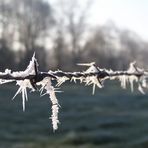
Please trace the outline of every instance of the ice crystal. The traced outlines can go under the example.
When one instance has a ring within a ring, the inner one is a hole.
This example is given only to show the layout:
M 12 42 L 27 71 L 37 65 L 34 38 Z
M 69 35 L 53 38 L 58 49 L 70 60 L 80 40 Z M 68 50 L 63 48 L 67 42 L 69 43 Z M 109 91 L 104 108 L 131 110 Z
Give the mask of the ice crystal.
M 0 84 L 5 84 L 6 83 L 13 82 L 15 80 L 10 80 L 0 79 Z M 10 69 L 6 69 L 4 73 L 0 72 L 0 75 L 6 75 L 11 74 L 11 70 Z
M 52 105 L 52 113 L 51 117 L 53 128 L 53 130 L 57 130 L 58 128 L 59 119 L 58 121 L 59 104 L 55 94 L 55 89 L 52 85 L 51 80 L 50 78 L 46 78 L 42 80 L 43 81 L 38 83 L 38 85 L 41 85 L 41 87 L 40 91 L 42 94 L 43 90 L 46 90 L 46 93 L 44 94 L 49 94 Z
M 93 89 L 92 94 L 96 93 L 95 92 L 95 88 L 97 85 L 100 89 L 101 88 L 103 87 L 100 80 L 98 80 L 100 79 L 96 77 L 98 76 L 90 76 L 86 77 L 84 81 L 86 84 L 87 85 L 91 85 L 92 84 L 93 85 Z M 99 71 L 99 70 L 94 64 L 94 63 L 84 72 L 87 73 L 98 73 Z
M 60 86 L 68 80 L 69 80 L 69 78 L 65 76 L 61 77 L 57 77 L 57 82 L 56 86 L 59 87 Z
M 19 85 L 19 88 L 16 93 L 12 99 L 14 99 L 20 92 L 22 95 L 22 101 L 23 111 L 25 111 L 25 101 L 28 101 L 27 90 L 27 88 L 29 88 L 33 90 L 33 88 L 29 80 L 20 80 L 22 81 L 17 81 L 16 85 Z
M 144 92 L 143 88 L 147 87 L 146 78 L 148 77 L 144 75 L 144 70 L 139 68 L 136 66 L 136 62 L 132 62 L 132 64 L 131 62 L 129 68 L 126 72 L 128 73 L 126 75 L 126 73 L 122 75 L 116 76 L 114 77 L 117 78 L 118 78 L 121 83 L 121 87 L 125 89 L 128 83 L 129 85 L 130 83 L 132 93 L 134 89 L 134 82 L 138 83 L 138 89 L 143 95 L 144 93 Z M 136 74 L 141 74 L 141 77 L 140 75 L 138 76 L 140 77 L 136 76 Z M 115 72 L 118 73 L 120 72 Z
M 138 89 L 142 94 L 146 94 L 145 93 L 141 85 L 139 83 L 138 88 Z
M 8 80 L 0 79 L 0 85 L 3 84 L 13 82 L 15 80 Z
M 31 84 L 30 81 L 31 80 L 25 79 L 23 80 L 18 80 L 16 81 L 16 85 L 20 86 L 19 87 L 16 93 L 13 98 L 14 99 L 20 92 L 22 95 L 22 101 L 23 111 L 25 111 L 25 101 L 28 101 L 27 90 L 27 88 L 32 89 L 30 90 L 34 91 L 34 89 Z M 24 77 L 26 76 L 35 74 L 34 63 L 36 59 L 35 58 L 35 54 L 34 54 L 31 61 L 30 62 L 26 70 L 24 71 L 17 72 L 13 72 L 11 75 L 14 77 L 18 77 L 19 76 Z
M 36 61 L 35 56 L 35 52 L 34 54 L 31 61 L 30 62 L 28 66 L 25 71 L 13 72 L 11 75 L 14 77 L 18 77 L 18 76 L 22 77 L 26 77 L 26 76 L 35 74 L 34 63 Z

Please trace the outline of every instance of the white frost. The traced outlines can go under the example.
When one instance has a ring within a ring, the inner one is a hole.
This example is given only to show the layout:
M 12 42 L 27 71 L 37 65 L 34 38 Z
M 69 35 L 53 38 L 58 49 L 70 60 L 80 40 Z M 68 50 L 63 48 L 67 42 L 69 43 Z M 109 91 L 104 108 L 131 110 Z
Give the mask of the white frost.
M 52 113 L 51 117 L 53 128 L 53 130 L 57 130 L 58 128 L 59 121 L 58 118 L 59 106 L 58 101 L 55 94 L 55 90 L 51 83 L 51 79 L 49 78 L 44 78 L 40 83 L 39 81 L 38 85 L 41 85 L 41 89 L 40 92 L 43 92 L 44 88 L 46 90 L 46 94 L 49 94 L 51 102 L 52 102 Z
M 33 90 L 33 89 L 32 85 L 31 85 L 29 80 L 20 80 L 22 81 L 17 81 L 16 85 L 19 85 L 19 88 L 13 98 L 13 99 L 20 93 L 22 93 L 22 101 L 23 111 L 25 111 L 25 101 L 28 101 L 27 90 L 27 88 L 29 88 Z
M 0 85 L 3 84 L 11 82 L 15 81 L 14 80 L 10 80 L 0 79 Z M 11 72 L 11 70 L 9 69 L 5 69 L 5 72 L 1 73 L 3 72 L 0 72 L 0 75 L 4 75 L 12 73 Z
M 86 77 L 83 81 L 87 84 L 85 85 L 91 85 L 92 84 L 93 85 L 93 89 L 92 94 L 96 93 L 95 92 L 95 86 L 99 86 L 97 87 L 102 88 L 103 87 L 98 78 L 96 77 L 98 76 L 90 76 Z M 93 65 L 89 67 L 85 72 L 86 73 L 98 73 L 99 71 L 97 67 Z
M 145 87 L 146 89 L 147 85 L 147 81 L 146 83 L 147 76 L 144 75 L 144 70 L 137 67 L 135 62 L 131 62 L 133 63 L 130 63 L 129 70 L 128 68 L 127 73 L 130 75 L 121 75 L 116 77 L 120 80 L 121 84 L 121 87 L 125 89 L 127 84 L 129 83 L 131 87 L 131 91 L 133 92 L 134 88 L 134 82 L 137 82 L 138 84 L 138 90 L 143 94 L 145 94 L 143 88 Z M 143 73 L 143 75 L 139 77 L 135 76 L 134 73 Z
M 0 85 L 3 84 L 13 82 L 15 80 L 8 80 L 0 79 Z
M 61 77 L 57 77 L 57 82 L 56 86 L 58 87 L 62 85 L 62 84 L 68 80 L 69 80 L 69 78 L 65 76 Z
M 146 94 L 145 93 L 141 85 L 139 83 L 138 89 L 142 94 Z
M 20 77 L 18 76 L 22 77 L 26 77 L 26 76 L 35 74 L 34 63 L 36 61 L 35 56 L 35 52 L 34 54 L 31 61 L 30 62 L 28 66 L 25 71 L 13 72 L 11 75 L 15 77 Z
M 18 90 L 14 96 L 13 99 L 20 93 L 22 93 L 22 101 L 23 111 L 25 111 L 25 101 L 29 100 L 28 99 L 27 94 L 27 88 L 30 88 L 31 90 L 35 90 L 34 89 L 31 84 L 30 82 L 31 81 L 26 79 L 24 80 L 18 80 L 16 81 L 16 85 L 19 85 L 19 89 Z M 35 64 L 34 66 L 35 62 L 36 58 L 35 60 L 35 54 L 34 54 L 31 61 L 30 62 L 26 70 L 25 71 L 15 72 L 14 72 L 10 74 L 14 77 L 20 77 L 18 76 L 22 77 L 26 77 L 26 76 L 35 74 Z

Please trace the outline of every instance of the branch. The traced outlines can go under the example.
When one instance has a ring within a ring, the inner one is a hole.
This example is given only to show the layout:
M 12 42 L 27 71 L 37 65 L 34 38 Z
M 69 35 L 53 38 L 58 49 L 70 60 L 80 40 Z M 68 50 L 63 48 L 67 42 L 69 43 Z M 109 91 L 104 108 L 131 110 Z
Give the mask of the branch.
M 16 82 L 16 84 L 20 86 L 18 90 L 13 98 L 13 99 L 20 93 L 22 93 L 22 99 L 23 111 L 25 111 L 25 103 L 28 99 L 27 94 L 27 88 L 31 89 L 33 91 L 40 91 L 40 95 L 42 96 L 46 94 L 48 94 L 52 103 L 52 115 L 51 117 L 53 126 L 53 130 L 57 130 L 59 121 L 58 118 L 58 114 L 59 106 L 58 101 L 55 94 L 58 91 L 52 85 L 52 81 L 56 81 L 56 87 L 58 87 L 64 83 L 64 82 L 68 81 L 72 82 L 73 80 L 75 83 L 78 81 L 81 83 L 85 83 L 85 85 L 93 85 L 93 95 L 95 92 L 95 88 L 96 86 L 100 88 L 104 87 L 104 81 L 108 79 L 111 80 L 118 79 L 121 83 L 121 87 L 125 89 L 127 84 L 129 83 L 131 87 L 131 91 L 135 90 L 134 89 L 134 85 L 133 84 L 134 82 L 138 83 L 138 90 L 143 94 L 145 93 L 144 92 L 143 88 L 147 88 L 147 85 L 146 80 L 148 77 L 148 72 L 145 70 L 137 67 L 135 62 L 131 63 L 127 71 L 115 71 L 104 69 L 97 67 L 95 63 L 81 64 L 77 64 L 80 66 L 86 66 L 88 67 L 85 71 L 81 72 L 66 72 L 58 70 L 59 71 L 53 71 L 43 72 L 39 71 L 38 66 L 38 64 L 34 54 L 28 66 L 25 71 L 13 72 L 11 72 L 11 70 L 6 69 L 5 72 L 0 72 L 0 84 L 12 82 Z M 43 93 L 45 89 L 45 93 L 43 95 Z

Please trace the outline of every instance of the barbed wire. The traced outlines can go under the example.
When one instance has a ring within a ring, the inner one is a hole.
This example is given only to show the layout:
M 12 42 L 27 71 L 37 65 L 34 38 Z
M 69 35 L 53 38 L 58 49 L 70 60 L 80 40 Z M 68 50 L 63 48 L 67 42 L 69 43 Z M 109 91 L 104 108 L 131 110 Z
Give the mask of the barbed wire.
M 74 82 L 76 83 L 78 81 L 81 83 L 85 83 L 85 85 L 93 85 L 93 95 L 95 92 L 95 86 L 102 88 L 104 85 L 104 81 L 108 79 L 111 80 L 118 79 L 121 83 L 121 87 L 126 89 L 126 85 L 129 83 L 133 92 L 134 88 L 134 83 L 135 81 L 138 85 L 138 89 L 143 95 L 144 93 L 144 88 L 148 88 L 147 81 L 148 76 L 148 72 L 147 71 L 136 66 L 136 62 L 131 63 L 129 67 L 126 71 L 116 71 L 98 68 L 94 62 L 85 64 L 86 63 L 80 64 L 77 65 L 81 66 L 85 66 L 89 67 L 84 71 L 80 72 L 65 72 L 60 70 L 54 71 L 43 72 L 39 71 L 38 66 L 37 59 L 35 58 L 35 54 L 34 54 L 31 61 L 30 61 L 29 65 L 25 71 L 12 72 L 11 70 L 7 69 L 6 68 L 5 72 L 0 72 L 0 84 L 2 84 L 12 82 L 16 82 L 16 84 L 20 86 L 18 90 L 13 98 L 13 99 L 20 93 L 22 93 L 22 100 L 23 110 L 25 110 L 25 101 L 28 100 L 27 93 L 27 88 L 31 89 L 33 91 L 40 91 L 40 95 L 42 96 L 46 94 L 49 94 L 52 104 L 52 114 L 51 118 L 52 120 L 53 128 L 55 131 L 58 127 L 59 120 L 58 119 L 58 114 L 59 108 L 60 106 L 56 97 L 55 92 L 56 92 L 60 91 L 55 88 L 58 87 L 67 81 Z M 52 86 L 52 81 L 56 81 L 57 82 L 55 87 Z M 43 93 L 45 89 L 45 93 L 43 95 Z

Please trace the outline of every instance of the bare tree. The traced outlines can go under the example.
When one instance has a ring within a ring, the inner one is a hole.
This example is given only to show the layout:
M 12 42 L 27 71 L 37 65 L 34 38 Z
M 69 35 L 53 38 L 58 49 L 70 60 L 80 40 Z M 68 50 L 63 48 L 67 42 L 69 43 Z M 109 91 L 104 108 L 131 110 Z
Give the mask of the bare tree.
M 54 41 L 54 48 L 53 46 L 55 56 L 54 56 L 56 60 L 56 68 L 57 66 L 60 70 L 62 67 L 63 63 L 63 59 L 62 55 L 66 53 L 63 53 L 67 51 L 64 50 L 65 46 L 64 41 L 65 43 L 64 38 L 62 32 L 59 30 L 57 34 L 57 36 Z
M 82 6 L 78 0 L 70 0 L 72 1 L 64 0 L 59 0 L 55 7 L 54 6 L 55 14 L 55 18 L 57 25 L 56 24 L 57 30 L 58 33 L 60 29 L 61 34 L 64 36 L 64 39 L 68 46 L 67 49 L 71 51 L 73 64 L 76 62 L 78 62 L 77 60 L 81 53 L 81 49 L 82 49 L 84 44 L 83 43 L 85 39 L 84 40 L 84 35 L 86 31 L 87 25 L 87 19 L 90 7 L 92 3 L 92 1 L 88 0 L 86 1 L 86 5 L 84 6 Z
M 41 36 L 43 39 L 46 34 L 46 31 L 49 29 L 53 22 L 52 16 L 51 13 L 51 9 L 49 4 L 39 0 L 12 0 L 15 1 L 11 4 L 14 5 L 14 11 L 15 17 L 14 19 L 18 28 L 20 39 L 20 43 L 21 41 L 24 45 L 26 50 L 31 50 L 35 47 L 37 43 L 37 38 L 38 40 Z M 15 6 L 17 5 L 18 7 L 16 8 Z
M 1 65 L 0 69 L 4 71 L 3 66 L 6 66 L 10 68 L 14 68 L 14 67 L 16 60 L 15 61 L 15 56 L 14 52 L 11 47 L 13 40 L 12 42 L 13 34 L 12 27 L 9 19 L 8 18 L 9 15 L 11 11 L 11 7 L 9 7 L 8 2 L 7 0 L 5 1 L 0 0 L 0 61 Z M 9 62 L 7 62 L 5 61 L 9 60 Z
M 19 44 L 19 49 L 23 49 L 23 53 L 20 57 L 24 58 L 24 65 L 25 67 L 27 63 L 33 52 L 36 51 L 37 55 L 39 52 L 40 54 L 39 49 L 41 49 L 43 53 L 45 48 L 44 42 L 45 38 L 49 35 L 48 33 L 50 28 L 53 26 L 54 22 L 52 15 L 52 10 L 50 4 L 42 0 L 14 0 L 8 1 L 6 0 L 5 2 L 1 0 L 0 3 L 0 10 L 1 14 L 0 15 L 2 30 L 1 36 L 6 39 L 7 42 L 10 42 L 9 45 L 12 49 L 14 45 Z M 46 57 L 44 57 L 44 61 L 40 61 L 41 63 L 45 63 L 46 59 Z M 21 58 L 19 61 L 22 60 Z

